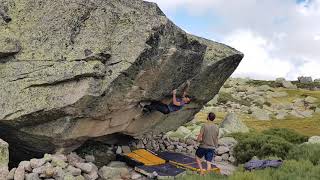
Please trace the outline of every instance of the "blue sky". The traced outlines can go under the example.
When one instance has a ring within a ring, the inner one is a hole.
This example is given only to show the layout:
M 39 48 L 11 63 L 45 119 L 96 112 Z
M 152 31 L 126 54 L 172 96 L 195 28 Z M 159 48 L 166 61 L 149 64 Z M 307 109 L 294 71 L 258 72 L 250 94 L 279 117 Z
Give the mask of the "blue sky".
M 149 0 L 157 3 L 167 16 L 176 24 L 187 32 L 193 34 L 230 45 L 243 52 L 245 57 L 233 76 L 238 77 L 250 77 L 256 79 L 273 79 L 277 77 L 284 77 L 291 80 L 296 79 L 299 75 L 310 76 L 314 78 L 320 78 L 320 23 L 317 23 L 320 18 L 320 0 Z

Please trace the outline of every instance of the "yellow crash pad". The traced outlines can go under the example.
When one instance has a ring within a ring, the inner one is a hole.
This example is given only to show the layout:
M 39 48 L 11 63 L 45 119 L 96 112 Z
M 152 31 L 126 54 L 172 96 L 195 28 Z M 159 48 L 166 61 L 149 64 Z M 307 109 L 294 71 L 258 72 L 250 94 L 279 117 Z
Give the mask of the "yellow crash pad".
M 127 156 L 137 161 L 142 163 L 147 166 L 160 165 L 165 163 L 166 161 L 163 159 L 158 157 L 152 153 L 144 149 L 139 149 L 130 153 L 124 154 Z

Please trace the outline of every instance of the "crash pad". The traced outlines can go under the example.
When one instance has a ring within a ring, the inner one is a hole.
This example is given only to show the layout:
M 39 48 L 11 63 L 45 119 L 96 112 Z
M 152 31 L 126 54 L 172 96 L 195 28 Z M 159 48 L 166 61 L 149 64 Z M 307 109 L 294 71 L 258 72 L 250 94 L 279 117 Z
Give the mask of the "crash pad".
M 188 156 L 180 153 L 170 152 L 160 152 L 156 154 L 163 159 L 174 165 L 178 166 L 182 168 L 194 171 L 198 171 L 199 172 L 200 170 L 197 163 L 196 164 L 196 159 L 193 157 Z M 212 169 L 210 170 L 213 172 L 220 173 L 220 169 L 217 166 L 213 164 L 211 164 Z M 204 170 L 205 169 L 207 168 L 207 164 L 206 162 L 202 162 L 202 166 Z
M 154 178 L 156 176 L 158 180 L 159 179 L 166 179 L 170 178 L 175 177 L 175 178 L 184 174 L 185 174 L 185 170 L 169 163 L 166 163 L 164 164 L 152 166 L 137 166 L 135 167 L 135 171 L 145 175 L 150 178 Z M 155 173 L 156 171 L 156 174 Z
M 151 152 L 147 150 L 143 149 L 140 149 L 133 151 L 130 153 L 123 154 L 126 156 L 135 160 L 136 161 L 140 162 L 145 165 L 148 166 L 164 164 L 166 161 L 163 159 L 157 156 Z

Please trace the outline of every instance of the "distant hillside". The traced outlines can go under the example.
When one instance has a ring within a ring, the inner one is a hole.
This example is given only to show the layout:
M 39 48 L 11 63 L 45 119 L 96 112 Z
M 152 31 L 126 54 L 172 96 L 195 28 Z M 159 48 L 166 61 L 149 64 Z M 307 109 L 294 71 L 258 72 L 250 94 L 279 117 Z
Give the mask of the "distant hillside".
M 305 83 L 293 82 L 273 81 L 264 81 L 245 79 L 233 78 L 228 80 L 215 98 L 206 105 L 203 109 L 196 117 L 195 121 L 200 121 L 205 120 L 206 114 L 211 111 L 215 112 L 218 116 L 218 121 L 222 121 L 228 112 L 235 112 L 248 127 L 259 131 L 273 127 L 277 127 L 294 129 L 301 133 L 308 135 L 320 135 L 320 91 L 316 89 L 320 87 L 320 82 Z

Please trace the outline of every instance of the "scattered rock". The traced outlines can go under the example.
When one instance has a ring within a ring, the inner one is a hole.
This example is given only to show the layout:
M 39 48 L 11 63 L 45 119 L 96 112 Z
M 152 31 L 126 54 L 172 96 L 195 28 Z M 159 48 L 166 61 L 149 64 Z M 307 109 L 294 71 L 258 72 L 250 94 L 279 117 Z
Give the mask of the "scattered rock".
M 89 173 L 93 171 L 93 167 L 94 168 L 92 164 L 88 163 L 76 163 L 75 166 L 76 167 L 80 169 L 82 169 L 80 170 L 86 173 Z
M 81 174 L 81 169 L 76 168 L 71 165 L 70 164 L 67 168 L 67 171 L 74 176 L 80 176 Z
M 122 150 L 122 152 L 126 154 L 126 153 L 130 153 L 131 151 L 130 147 L 128 146 L 121 146 Z
M 86 162 L 89 162 L 94 163 L 95 161 L 95 157 L 92 155 L 86 155 L 85 158 Z
M 224 137 L 218 140 L 218 144 L 221 146 L 225 146 L 230 148 L 230 149 L 232 148 L 238 143 L 237 140 L 236 140 L 232 137 Z
M 257 90 L 260 91 L 270 91 L 272 88 L 270 86 L 266 85 L 264 85 L 257 87 Z
M 129 176 L 129 172 L 127 168 L 119 167 L 113 167 L 103 166 L 99 171 L 99 173 L 100 177 L 104 180 L 114 179 L 114 180 L 118 179 L 122 179 L 123 177 L 127 177 Z
M 118 161 L 113 161 L 109 163 L 108 166 L 109 167 L 127 167 L 126 163 Z
M 229 162 L 234 163 L 236 162 L 236 159 L 232 156 L 230 156 L 228 160 Z
M 228 147 L 224 146 L 219 146 L 216 150 L 217 155 L 221 155 L 226 153 L 230 151 L 230 149 Z
M 289 81 L 283 81 L 282 84 L 283 87 L 289 89 L 297 89 L 297 86 L 293 84 Z
M 14 175 L 17 168 L 12 168 L 8 174 L 7 176 L 7 180 L 13 180 L 14 179 Z
M 29 173 L 31 174 L 26 174 L 25 176 L 25 180 L 41 180 L 38 174 L 36 173 Z
M 301 76 L 299 78 L 298 76 L 298 81 L 301 83 L 309 83 L 313 82 L 312 77 L 308 76 L 309 77 Z
M 215 156 L 214 161 L 219 162 L 221 162 L 223 160 L 221 156 Z
M 36 168 L 40 167 L 46 163 L 46 160 L 44 159 L 31 159 L 30 162 L 30 164 L 33 169 Z
M 83 159 L 75 153 L 73 152 L 67 155 L 67 161 L 68 161 L 70 165 L 75 166 L 76 163 L 83 163 L 86 161 Z
M 320 144 L 320 136 L 313 136 L 309 138 L 308 143 L 315 144 Z
M 289 114 L 285 111 L 281 111 L 277 112 L 277 113 L 275 117 L 277 119 L 282 120 L 280 119 L 285 119 L 288 115 Z
M 133 180 L 137 180 L 141 178 L 143 176 L 141 174 L 134 172 L 131 174 L 131 179 Z
M 251 109 L 252 113 L 252 116 L 255 118 L 259 120 L 270 120 L 270 112 L 259 108 L 253 108 Z
M 24 180 L 25 176 L 25 172 L 24 167 L 19 167 L 15 170 L 14 179 L 15 180 Z
M 223 161 L 228 161 L 229 157 L 229 154 L 225 153 L 226 154 L 222 154 L 221 157 Z
M 122 150 L 121 146 L 118 146 L 116 152 L 116 154 L 122 154 Z
M 275 82 L 277 83 L 281 83 L 285 81 L 286 81 L 286 79 L 282 77 L 278 78 L 276 78 Z
M 19 163 L 20 164 L 18 165 L 23 167 L 25 171 L 31 172 L 32 170 L 31 164 L 30 161 L 22 161 Z
M 319 99 L 309 96 L 307 97 L 303 100 L 307 103 L 312 104 L 317 102 L 318 100 Z

